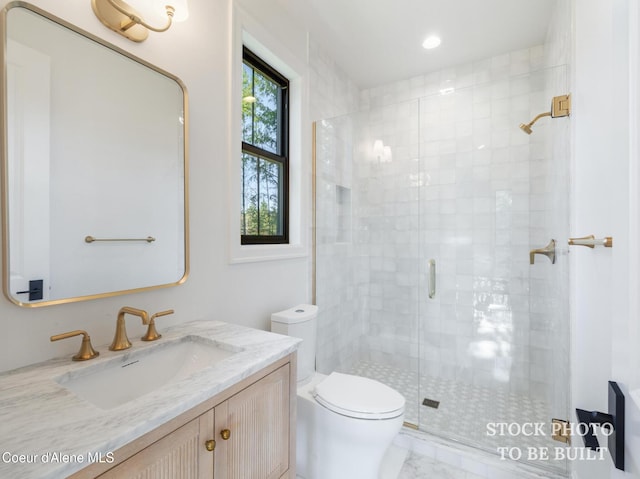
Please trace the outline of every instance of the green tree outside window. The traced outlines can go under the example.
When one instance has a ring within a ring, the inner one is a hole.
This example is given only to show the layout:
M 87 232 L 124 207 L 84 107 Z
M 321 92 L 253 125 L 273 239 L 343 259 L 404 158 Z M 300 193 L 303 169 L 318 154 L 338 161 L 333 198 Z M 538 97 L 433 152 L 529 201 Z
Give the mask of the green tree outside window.
M 288 242 L 287 210 L 288 206 L 288 179 L 287 136 L 288 81 L 277 72 L 245 48 L 243 56 L 242 147 L 242 191 L 241 232 L 243 244 L 280 243 Z

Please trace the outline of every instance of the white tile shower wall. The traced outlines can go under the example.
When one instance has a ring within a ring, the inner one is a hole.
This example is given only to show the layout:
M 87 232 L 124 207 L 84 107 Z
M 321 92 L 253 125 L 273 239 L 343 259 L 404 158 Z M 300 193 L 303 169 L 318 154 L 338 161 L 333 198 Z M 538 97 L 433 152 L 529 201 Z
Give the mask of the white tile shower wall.
M 570 420 L 568 409 L 569 359 L 569 312 L 568 247 L 566 241 L 569 236 L 569 194 L 570 122 L 568 118 L 558 118 L 537 123 L 530 138 L 531 153 L 530 242 L 532 249 L 544 246 L 552 239 L 556 240 L 556 263 L 552 265 L 545 257 L 537 257 L 535 265 L 530 270 L 530 286 L 531 386 L 545 392 L 551 416 Z M 532 103 L 529 118 L 548 110 L 552 97 L 568 93 L 568 45 L 570 41 L 570 33 L 566 27 L 570 19 L 570 3 L 565 0 L 556 3 L 545 45 L 544 66 L 544 96 L 538 102 Z
M 529 229 L 540 215 L 531 210 L 530 196 L 539 170 L 534 170 L 530 158 L 544 152 L 542 135 L 529 137 L 513 126 L 530 119 L 532 109 L 547 103 L 544 49 L 541 45 L 362 92 L 361 103 L 368 107 L 358 139 L 362 146 L 355 160 L 356 236 L 368 251 L 370 284 L 361 354 L 362 360 L 379 359 L 395 366 L 415 365 L 419 357 L 422 373 L 547 398 L 552 385 L 546 365 L 550 332 L 532 328 L 529 299 Z M 436 258 L 438 271 L 438 291 L 435 300 L 426 300 L 426 259 Z M 393 152 L 391 163 L 379 163 L 372 158 L 370 145 L 380 138 Z M 418 337 L 417 318 L 422 323 Z
M 353 138 L 351 120 L 343 115 L 358 110 L 359 92 L 357 87 L 312 38 L 309 43 L 309 65 L 310 107 L 312 120 L 317 121 L 316 174 L 317 229 L 316 258 L 316 303 L 319 307 L 317 346 L 317 369 L 325 373 L 344 368 L 354 360 L 362 334 L 362 325 L 365 295 L 360 289 L 367 285 L 366 269 L 359 266 L 359 259 L 352 239 L 352 190 Z M 322 120 L 336 117 L 336 120 Z
M 314 93 L 309 96 L 312 121 L 332 118 L 354 112 L 359 109 L 359 96 L 360 92 L 357 86 L 324 50 L 311 38 L 309 42 L 308 55 L 310 72 L 309 83 L 309 90 Z
M 569 167 L 571 155 L 571 123 L 569 118 L 559 118 L 549 122 L 545 138 L 546 178 L 547 186 L 544 193 L 536 197 L 540 200 L 537 211 L 544 219 L 542 230 L 532 229 L 532 235 L 540 233 L 546 238 L 536 237 L 538 241 L 553 238 L 557 240 L 559 257 L 553 268 L 545 268 L 542 284 L 536 281 L 535 286 L 540 291 L 533 291 L 532 298 L 538 299 L 539 312 L 532 309 L 532 329 L 540 331 L 546 341 L 547 371 L 553 371 L 550 381 L 549 401 L 553 417 L 572 420 L 569 410 L 568 386 L 570 382 L 570 355 L 569 267 L 567 239 L 570 235 L 569 215 Z M 546 66 L 567 65 L 563 67 L 547 68 L 545 81 L 547 102 L 550 97 L 569 93 L 569 67 L 571 32 L 567 25 L 571 25 L 571 1 L 562 0 L 555 3 L 551 23 L 547 33 L 544 62 Z
M 317 370 L 327 373 L 353 363 L 361 336 L 364 305 L 367 295 L 361 288 L 367 288 L 369 277 L 361 275 L 364 269 L 360 267 L 357 246 L 352 240 L 351 222 L 344 219 L 352 215 L 351 193 L 352 189 L 353 141 L 352 120 L 348 115 L 332 120 L 323 120 L 318 123 L 316 133 L 316 242 L 316 276 L 317 280 L 316 295 L 319 308 L 317 354 Z
M 417 370 L 419 354 L 417 339 L 418 333 L 419 265 L 416 260 L 419 254 L 419 191 L 421 183 L 419 157 L 418 104 L 416 100 L 363 111 L 358 118 L 358 141 L 355 168 L 355 236 L 368 272 L 369 281 L 366 304 L 367 308 L 364 318 L 364 343 L 359 358 Z M 373 144 L 379 140 L 391 150 L 387 155 L 374 151 Z

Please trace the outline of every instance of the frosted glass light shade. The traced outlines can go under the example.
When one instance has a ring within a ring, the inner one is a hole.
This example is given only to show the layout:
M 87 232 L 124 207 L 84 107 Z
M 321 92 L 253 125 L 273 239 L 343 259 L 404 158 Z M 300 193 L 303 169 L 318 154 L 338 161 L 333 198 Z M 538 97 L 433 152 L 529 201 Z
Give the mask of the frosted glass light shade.
M 392 152 L 390 146 L 384 146 L 383 150 L 382 161 L 385 162 L 391 162 L 392 160 Z
M 373 156 L 379 159 L 383 156 L 384 150 L 384 146 L 382 140 L 375 140 L 373 146 Z

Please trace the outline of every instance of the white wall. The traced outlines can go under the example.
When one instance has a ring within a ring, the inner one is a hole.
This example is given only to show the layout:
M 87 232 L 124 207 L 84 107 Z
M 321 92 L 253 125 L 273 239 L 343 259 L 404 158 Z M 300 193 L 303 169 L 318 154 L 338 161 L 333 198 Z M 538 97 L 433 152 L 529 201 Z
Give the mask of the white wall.
M 596 0 L 573 1 L 575 24 L 573 110 L 574 153 L 572 196 L 572 235 L 579 236 L 589 234 L 614 236 L 613 249 L 572 248 L 571 252 L 572 288 L 572 390 L 574 407 L 607 412 L 607 380 L 617 381 L 627 398 L 627 422 L 626 473 L 616 471 L 611 461 L 574 462 L 574 476 L 581 479 L 626 478 L 640 478 L 640 411 L 628 392 L 640 385 L 640 367 L 637 351 L 640 344 L 637 301 L 638 289 L 637 237 L 630 235 L 638 227 L 637 182 L 637 122 L 638 112 L 636 71 L 633 84 L 629 82 L 629 64 L 637 64 L 638 41 L 637 36 L 638 14 L 634 3 L 623 0 L 604 2 Z M 629 131 L 630 119 L 634 120 L 635 130 Z
M 352 113 L 358 111 L 360 91 L 356 85 L 312 37 L 309 47 L 310 88 L 314 95 L 310 98 L 312 118 L 317 121 L 316 158 L 316 269 L 315 300 L 319 308 L 316 363 L 318 371 L 328 373 L 337 370 L 348 370 L 359 350 L 368 284 L 368 276 L 363 275 L 363 257 L 358 257 L 358 248 L 351 233 L 352 224 L 350 220 L 353 209 L 351 157 L 353 144 Z
M 102 350 L 112 340 L 117 310 L 125 305 L 147 309 L 152 312 L 173 308 L 177 312 L 158 321 L 159 331 L 167 325 L 208 317 L 268 330 L 270 313 L 310 299 L 309 264 L 308 258 L 230 265 L 228 259 L 228 180 L 227 171 L 230 152 L 229 108 L 234 107 L 229 100 L 230 82 L 231 0 L 193 0 L 189 1 L 190 17 L 186 22 L 175 24 L 167 33 L 151 33 L 145 43 L 136 44 L 106 29 L 93 14 L 89 0 L 78 2 L 62 2 L 55 0 L 31 0 L 34 4 L 178 76 L 187 86 L 190 105 L 190 167 L 191 273 L 185 285 L 151 292 L 32 310 L 15 306 L 5 299 L 0 299 L 0 315 L 3 331 L 0 337 L 0 370 L 8 370 L 57 356 L 74 354 L 80 345 L 73 340 L 49 343 L 49 335 L 76 329 L 86 329 L 97 347 Z M 129 318 L 127 327 L 131 338 L 142 335 L 145 328 L 134 318 Z M 304 151 L 304 161 L 310 161 L 310 151 Z M 304 187 L 303 193 L 310 196 L 311 188 Z M 303 132 L 310 132 L 310 125 L 303 125 Z

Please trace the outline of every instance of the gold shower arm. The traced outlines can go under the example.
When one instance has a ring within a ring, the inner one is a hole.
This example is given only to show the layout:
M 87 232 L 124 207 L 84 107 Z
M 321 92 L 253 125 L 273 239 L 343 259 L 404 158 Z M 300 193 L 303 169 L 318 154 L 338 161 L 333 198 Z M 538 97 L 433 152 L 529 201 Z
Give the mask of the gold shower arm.
M 548 116 L 550 116 L 553 114 L 550 112 L 547 112 L 539 114 L 526 126 L 530 127 L 537 122 L 540 118 Z

